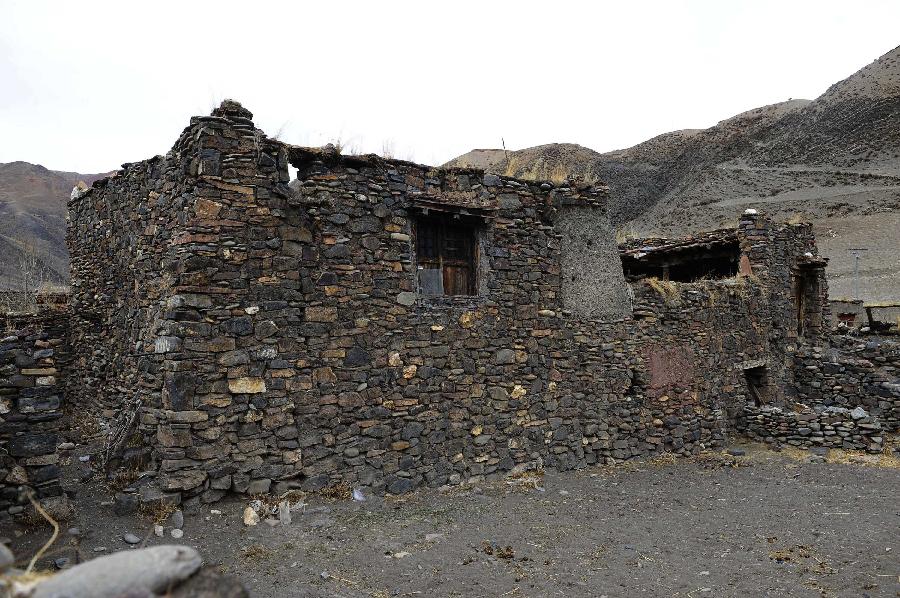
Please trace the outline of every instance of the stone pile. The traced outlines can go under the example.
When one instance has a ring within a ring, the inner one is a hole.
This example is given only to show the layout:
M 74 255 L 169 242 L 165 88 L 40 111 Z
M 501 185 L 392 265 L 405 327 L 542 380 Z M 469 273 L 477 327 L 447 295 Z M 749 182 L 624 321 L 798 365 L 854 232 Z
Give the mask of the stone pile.
M 0 320 L 0 510 L 14 514 L 22 511 L 26 502 L 25 489 L 30 487 L 38 498 L 61 495 L 57 450 L 60 443 L 59 426 L 63 404 L 63 371 L 66 349 L 65 339 L 67 318 L 65 311 L 57 309 L 44 309 L 40 313 L 7 316 Z

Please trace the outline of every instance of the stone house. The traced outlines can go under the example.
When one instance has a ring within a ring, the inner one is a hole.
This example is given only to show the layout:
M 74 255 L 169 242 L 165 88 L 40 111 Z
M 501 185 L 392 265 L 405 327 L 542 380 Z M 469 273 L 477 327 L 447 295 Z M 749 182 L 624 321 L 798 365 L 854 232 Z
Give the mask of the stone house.
M 796 405 L 795 354 L 802 348 L 826 344 L 827 286 L 810 225 L 777 225 L 751 210 L 736 228 L 678 240 L 650 239 L 617 245 L 606 213 L 607 187 L 516 180 L 469 169 L 442 169 L 374 156 L 342 156 L 332 149 L 299 148 L 265 137 L 241 105 L 227 100 L 209 116 L 193 118 L 168 154 L 130 165 L 74 197 L 68 205 L 72 284 L 68 315 L 68 366 L 64 378 L 66 402 L 114 422 L 106 457 L 110 463 L 153 468 L 155 491 L 185 501 L 216 501 L 227 492 L 252 493 L 298 488 L 314 490 L 341 483 L 395 493 L 537 467 L 572 468 L 668 452 L 684 455 L 723 445 L 729 435 L 743 431 L 773 441 L 871 447 L 881 442 L 878 424 L 832 438 L 825 433 L 850 417 Z

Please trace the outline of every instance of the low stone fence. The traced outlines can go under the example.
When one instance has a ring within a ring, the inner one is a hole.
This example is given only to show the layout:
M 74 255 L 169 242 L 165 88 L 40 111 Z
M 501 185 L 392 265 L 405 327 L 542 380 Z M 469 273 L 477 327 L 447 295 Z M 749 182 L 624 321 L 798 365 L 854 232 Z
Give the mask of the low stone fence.
M 879 421 L 860 407 L 851 410 L 841 407 L 827 407 L 819 411 L 805 407 L 798 411 L 770 406 L 758 406 L 746 405 L 739 421 L 739 427 L 752 439 L 774 444 L 778 443 L 807 448 L 817 446 L 850 450 L 863 450 L 873 453 L 880 453 L 883 447 L 882 427 Z
M 861 407 L 879 420 L 887 431 L 896 432 L 900 427 L 900 379 L 896 364 L 900 358 L 900 345 L 894 342 L 865 339 L 853 339 L 835 336 L 831 348 L 814 347 L 800 349 L 797 354 L 796 378 L 797 401 L 810 406 L 854 408 Z
M 41 313 L 5 316 L 0 316 L 0 518 L 5 513 L 14 514 L 22 509 L 20 503 L 26 500 L 24 490 L 30 486 L 38 497 L 56 496 L 61 494 L 57 449 L 59 444 L 58 425 L 62 416 L 63 392 L 61 369 L 65 354 L 66 315 L 63 310 L 45 309 Z

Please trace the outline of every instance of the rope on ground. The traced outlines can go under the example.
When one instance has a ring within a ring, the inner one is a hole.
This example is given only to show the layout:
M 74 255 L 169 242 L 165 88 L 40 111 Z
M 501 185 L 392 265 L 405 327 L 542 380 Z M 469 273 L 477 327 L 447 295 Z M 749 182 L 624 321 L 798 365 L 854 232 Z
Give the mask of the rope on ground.
M 36 563 L 40 558 L 55 542 L 59 534 L 59 525 L 57 521 L 51 517 L 34 497 L 32 492 L 28 491 L 26 495 L 29 500 L 37 512 L 49 522 L 53 528 L 53 533 L 50 538 L 32 558 L 25 572 L 31 573 Z

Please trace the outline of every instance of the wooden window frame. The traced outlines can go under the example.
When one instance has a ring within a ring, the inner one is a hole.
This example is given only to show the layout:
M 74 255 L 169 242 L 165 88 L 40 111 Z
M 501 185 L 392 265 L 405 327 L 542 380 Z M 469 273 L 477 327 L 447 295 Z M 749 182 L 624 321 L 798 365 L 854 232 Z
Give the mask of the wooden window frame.
M 461 297 L 476 296 L 479 264 L 479 256 L 478 225 L 470 219 L 463 219 L 451 214 L 438 213 L 417 215 L 414 220 L 413 232 L 416 252 L 416 280 L 419 293 L 430 296 Z M 440 270 L 441 292 L 432 292 L 423 285 L 421 277 L 423 270 Z

